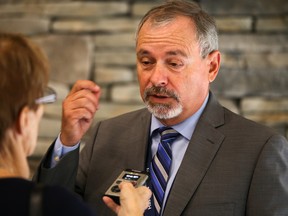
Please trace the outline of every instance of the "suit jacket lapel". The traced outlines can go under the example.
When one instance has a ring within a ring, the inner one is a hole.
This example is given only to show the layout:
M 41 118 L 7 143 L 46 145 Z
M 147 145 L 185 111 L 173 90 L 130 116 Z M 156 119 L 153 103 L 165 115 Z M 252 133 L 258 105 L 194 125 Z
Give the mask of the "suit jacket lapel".
M 130 151 L 131 149 L 131 155 L 134 155 L 134 157 L 131 157 L 131 163 L 135 169 L 141 170 L 145 170 L 146 166 L 146 162 L 148 154 L 149 149 L 150 132 L 151 118 L 151 114 L 147 109 L 143 109 L 143 112 L 140 113 L 141 117 L 139 122 L 134 126 L 139 128 L 136 130 L 140 133 L 130 134 L 131 139 L 133 139 L 126 142 L 131 146 Z M 143 145 L 137 145 L 137 143 L 143 143 Z M 142 154 L 145 153 L 145 155 Z
M 209 101 L 202 115 L 199 120 L 196 128 L 190 142 L 176 176 L 168 198 L 164 212 L 164 215 L 180 215 L 192 197 L 204 177 L 218 150 L 225 136 L 215 129 L 224 124 L 224 118 L 223 107 L 220 106 L 211 93 L 210 95 Z

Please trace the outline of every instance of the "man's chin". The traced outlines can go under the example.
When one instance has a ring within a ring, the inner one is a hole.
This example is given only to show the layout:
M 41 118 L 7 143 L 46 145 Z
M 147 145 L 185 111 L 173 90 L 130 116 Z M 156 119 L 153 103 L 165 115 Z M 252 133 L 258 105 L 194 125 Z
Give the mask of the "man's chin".
M 182 107 L 180 106 L 175 108 L 171 108 L 169 105 L 157 104 L 158 105 L 152 104 L 154 105 L 148 104 L 146 103 L 147 108 L 151 114 L 153 114 L 156 118 L 165 120 L 174 118 L 178 116 L 182 113 Z

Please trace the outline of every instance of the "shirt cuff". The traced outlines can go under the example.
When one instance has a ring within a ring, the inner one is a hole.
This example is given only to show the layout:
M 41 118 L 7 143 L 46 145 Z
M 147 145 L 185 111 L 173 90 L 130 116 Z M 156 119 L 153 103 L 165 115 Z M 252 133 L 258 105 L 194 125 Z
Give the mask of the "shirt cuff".
M 75 145 L 70 147 L 66 146 L 63 145 L 60 139 L 60 134 L 59 134 L 55 142 L 51 160 L 50 167 L 51 168 L 55 167 L 62 157 L 64 156 L 68 153 L 78 148 L 80 144 L 80 142 Z

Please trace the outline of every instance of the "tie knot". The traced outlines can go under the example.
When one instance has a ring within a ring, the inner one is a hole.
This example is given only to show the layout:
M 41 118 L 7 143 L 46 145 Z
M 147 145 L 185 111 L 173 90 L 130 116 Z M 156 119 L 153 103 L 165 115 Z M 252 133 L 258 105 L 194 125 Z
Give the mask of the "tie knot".
M 179 133 L 177 131 L 170 127 L 162 127 L 158 129 L 159 134 L 160 132 L 161 138 L 161 142 L 167 142 L 171 144 L 179 135 Z

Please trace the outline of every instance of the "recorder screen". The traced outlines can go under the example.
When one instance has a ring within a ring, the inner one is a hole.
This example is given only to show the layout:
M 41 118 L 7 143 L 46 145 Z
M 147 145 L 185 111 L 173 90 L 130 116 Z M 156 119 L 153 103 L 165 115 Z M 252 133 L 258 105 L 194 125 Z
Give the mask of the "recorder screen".
M 141 177 L 138 175 L 132 174 L 128 174 L 126 173 L 122 178 L 126 180 L 135 181 L 136 181 Z

